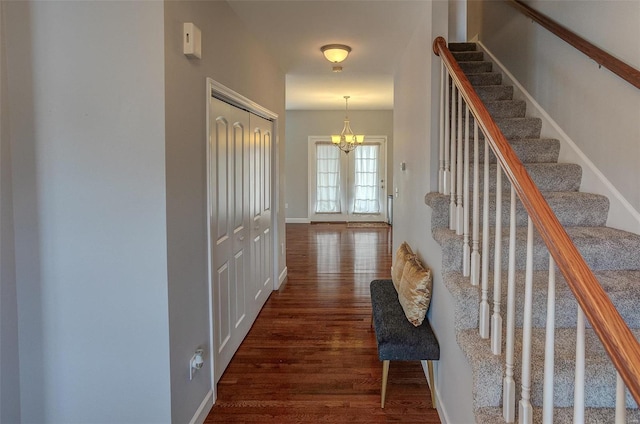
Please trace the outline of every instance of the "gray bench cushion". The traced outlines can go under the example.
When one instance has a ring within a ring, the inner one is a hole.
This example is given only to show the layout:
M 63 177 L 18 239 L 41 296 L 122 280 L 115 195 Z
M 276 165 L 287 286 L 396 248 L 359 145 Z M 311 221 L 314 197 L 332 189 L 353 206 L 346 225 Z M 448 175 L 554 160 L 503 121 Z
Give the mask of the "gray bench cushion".
M 378 346 L 379 360 L 438 360 L 440 356 L 439 344 L 426 317 L 420 326 L 416 327 L 408 321 L 398 300 L 398 296 L 391 280 L 373 280 L 370 285 L 373 319 Z

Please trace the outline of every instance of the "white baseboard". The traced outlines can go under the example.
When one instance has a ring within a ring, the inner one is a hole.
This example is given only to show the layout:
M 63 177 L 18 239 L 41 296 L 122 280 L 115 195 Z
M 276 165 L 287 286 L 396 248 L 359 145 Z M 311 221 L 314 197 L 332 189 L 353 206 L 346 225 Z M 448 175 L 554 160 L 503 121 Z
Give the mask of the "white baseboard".
M 286 265 L 280 274 L 278 279 L 277 286 L 273 289 L 278 290 L 286 278 L 288 273 L 288 267 L 287 269 Z
M 309 218 L 286 218 L 285 221 L 285 223 L 291 223 L 308 224 L 311 222 Z
M 436 394 L 437 404 L 433 406 L 435 406 L 442 424 L 447 424 L 452 421 L 448 419 L 448 415 L 444 407 L 440 401 L 441 397 L 439 392 L 434 382 L 429 381 L 429 377 L 427 361 L 421 359 L 421 365 L 427 381 L 431 391 Z M 438 379 L 435 376 L 437 372 L 437 367 L 434 367 L 434 375 L 434 379 Z M 434 365 L 437 365 L 437 362 L 434 362 Z
M 543 136 L 558 139 L 561 143 L 560 161 L 572 162 L 581 166 L 583 170 L 581 186 L 581 191 L 589 192 L 604 195 L 609 199 L 610 206 L 607 223 L 608 226 L 640 234 L 640 214 L 624 197 L 578 146 L 562 129 L 522 85 L 488 49 L 481 41 L 476 41 L 482 51 L 486 53 L 503 74 L 510 84 L 514 85 L 514 99 L 516 95 L 526 102 L 528 115 L 542 119 L 543 123 Z
M 213 394 L 212 390 L 209 390 L 196 412 L 188 424 L 203 424 L 206 418 L 211 410 L 213 406 Z

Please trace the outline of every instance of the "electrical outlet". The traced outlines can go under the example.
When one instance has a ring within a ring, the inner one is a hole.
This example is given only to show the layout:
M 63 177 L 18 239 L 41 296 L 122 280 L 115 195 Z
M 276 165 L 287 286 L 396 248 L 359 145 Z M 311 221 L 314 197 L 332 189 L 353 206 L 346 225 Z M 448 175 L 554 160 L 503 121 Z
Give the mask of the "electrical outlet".
M 202 368 L 204 364 L 204 349 L 197 349 L 194 354 L 191 358 L 189 362 L 189 377 L 191 381 L 196 371 Z

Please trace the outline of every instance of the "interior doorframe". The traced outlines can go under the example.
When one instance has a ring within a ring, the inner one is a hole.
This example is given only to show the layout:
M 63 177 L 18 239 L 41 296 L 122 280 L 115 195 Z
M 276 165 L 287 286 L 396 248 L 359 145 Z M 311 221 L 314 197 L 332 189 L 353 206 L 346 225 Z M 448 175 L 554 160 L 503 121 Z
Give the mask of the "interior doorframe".
M 279 160 L 278 156 L 279 146 L 279 138 L 278 133 L 279 123 L 277 114 L 229 88 L 211 78 L 206 78 L 206 90 L 205 94 L 206 104 L 206 134 L 205 138 L 206 152 L 206 186 L 207 218 L 210 214 L 210 179 L 208 178 L 210 166 L 210 149 L 209 136 L 211 128 L 210 115 L 211 109 L 209 99 L 213 97 L 273 122 L 273 130 L 270 155 L 271 159 L 271 200 L 272 210 L 270 223 L 273 235 L 272 240 L 272 272 L 273 290 L 277 290 L 279 286 L 279 251 L 278 247 L 280 242 L 278 221 L 279 209 Z M 209 336 L 209 353 L 211 387 L 214 405 L 217 398 L 217 391 L 215 380 L 213 347 L 214 343 L 214 329 L 213 325 L 214 313 L 211 299 L 213 295 L 211 283 L 212 279 L 211 246 L 211 232 L 209 219 L 207 219 L 207 269 L 208 282 L 210 335 Z

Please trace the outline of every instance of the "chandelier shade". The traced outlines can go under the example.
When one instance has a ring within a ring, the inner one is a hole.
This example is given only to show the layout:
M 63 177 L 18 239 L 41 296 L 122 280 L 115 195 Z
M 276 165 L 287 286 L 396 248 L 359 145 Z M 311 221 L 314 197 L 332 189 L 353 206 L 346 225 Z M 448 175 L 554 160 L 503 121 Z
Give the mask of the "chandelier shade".
M 332 143 L 347 154 L 353 150 L 359 146 L 357 145 L 363 144 L 365 136 L 360 134 L 354 134 L 350 126 L 350 122 L 348 116 L 348 100 L 351 96 L 344 96 L 345 100 L 345 114 L 344 127 L 339 135 L 331 135 L 331 139 Z
M 345 60 L 350 52 L 351 52 L 351 48 L 348 46 L 340 44 L 330 44 L 321 47 L 321 50 L 327 60 L 333 63 L 339 63 Z

